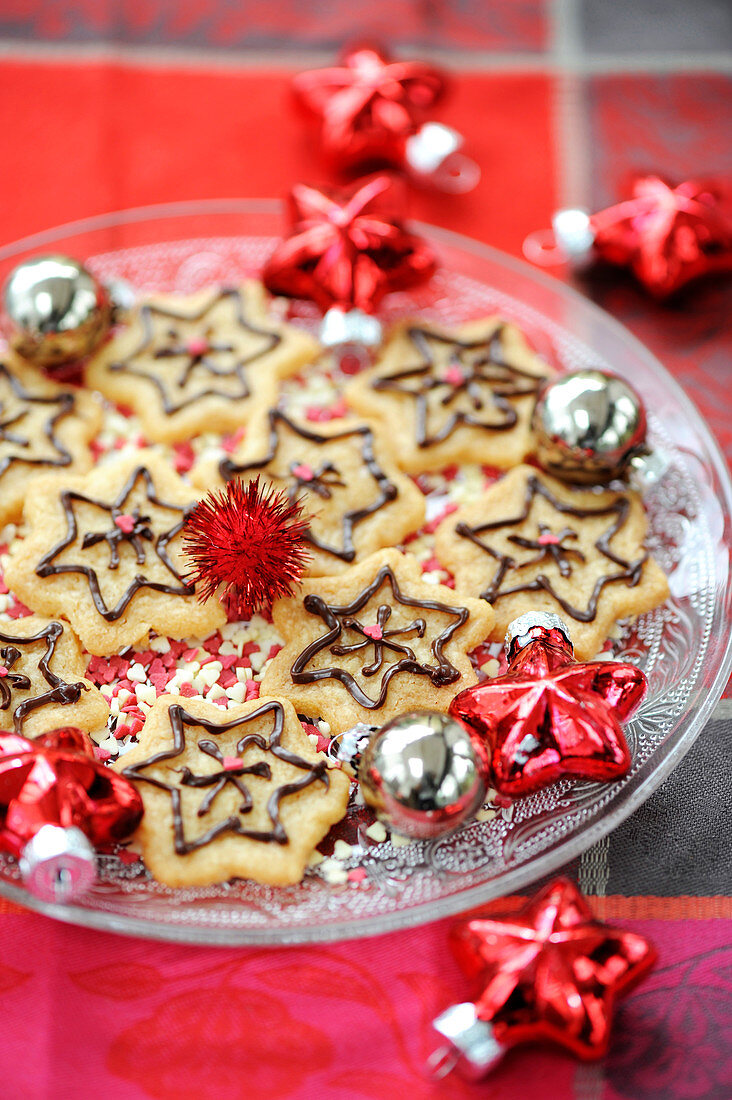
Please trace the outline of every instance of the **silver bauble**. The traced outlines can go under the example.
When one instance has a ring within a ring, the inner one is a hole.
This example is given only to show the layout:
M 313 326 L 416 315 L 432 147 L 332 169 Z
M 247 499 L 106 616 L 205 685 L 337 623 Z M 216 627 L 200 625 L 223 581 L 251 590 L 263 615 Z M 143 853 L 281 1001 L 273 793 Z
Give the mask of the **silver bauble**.
M 96 879 L 96 862 L 94 850 L 84 833 L 75 826 L 66 827 L 50 824 L 43 826 L 25 846 L 19 862 L 21 873 L 29 892 L 43 901 L 64 904 L 73 901 L 85 893 Z
M 595 369 L 585 369 L 566 374 L 547 384 L 539 396 L 533 418 L 538 462 L 548 472 L 566 481 L 593 484 L 609 481 L 624 475 L 632 459 L 647 452 L 646 440 L 647 422 L 643 401 L 628 383 L 613 374 Z
M 6 282 L 3 293 L 2 327 L 10 345 L 20 356 L 40 366 L 49 368 L 83 358 L 92 352 L 106 336 L 112 320 L 112 306 L 107 289 L 77 260 L 61 255 L 48 255 L 26 260 L 15 268 Z
M 449 832 L 473 816 L 484 802 L 486 793 L 485 764 L 481 749 L 462 723 L 446 715 L 430 711 L 408 712 L 389 722 L 373 735 L 361 758 L 358 774 L 364 799 L 374 809 L 380 819 L 398 832 L 418 838 L 429 838 Z

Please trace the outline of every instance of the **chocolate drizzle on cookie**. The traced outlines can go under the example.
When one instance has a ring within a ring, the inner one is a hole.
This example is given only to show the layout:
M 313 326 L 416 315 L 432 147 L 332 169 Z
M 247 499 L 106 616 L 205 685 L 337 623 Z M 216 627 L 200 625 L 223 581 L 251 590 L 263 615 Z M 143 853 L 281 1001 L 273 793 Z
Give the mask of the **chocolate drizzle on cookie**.
M 244 717 L 218 723 L 196 717 L 175 703 L 168 711 L 173 741 L 173 748 L 155 754 L 142 762 L 124 768 L 122 774 L 130 780 L 147 783 L 170 794 L 172 803 L 175 851 L 179 855 L 185 855 L 209 844 L 220 836 L 229 833 L 261 842 L 285 845 L 290 841 L 279 814 L 280 804 L 284 799 L 317 781 L 329 788 L 329 779 L 325 760 L 310 762 L 280 744 L 284 726 L 284 709 L 278 701 L 269 701 Z M 251 745 L 303 771 L 303 776 L 275 788 L 268 797 L 266 809 L 271 823 L 271 829 L 253 829 L 241 819 L 253 809 L 253 798 L 243 776 L 252 775 L 271 780 L 271 767 L 264 759 L 247 764 L 244 757 Z M 216 742 L 208 739 L 197 740 L 196 746 L 201 753 L 216 760 L 221 767 L 212 773 L 197 774 L 188 767 L 174 769 L 173 762 L 189 745 L 186 734 L 188 728 L 202 730 L 214 738 L 247 725 L 270 713 L 273 717 L 273 729 L 268 739 L 259 733 L 246 733 L 236 742 L 236 758 L 225 757 Z M 242 797 L 235 813 L 216 823 L 195 839 L 186 838 L 182 810 L 182 789 L 199 789 L 206 792 L 197 810 L 197 817 L 204 818 L 215 809 L 218 795 L 231 784 Z M 168 762 L 171 775 L 177 775 L 176 782 L 167 782 L 144 773 L 145 769 Z
M 26 465 L 58 467 L 68 466 L 72 461 L 72 456 L 55 436 L 55 428 L 59 420 L 73 412 L 75 404 L 74 394 L 66 392 L 54 396 L 46 395 L 33 395 L 26 390 L 18 379 L 4 364 L 0 362 L 0 381 L 4 381 L 10 388 L 15 398 L 27 406 L 5 416 L 5 403 L 0 400 L 0 445 L 8 445 L 16 450 L 0 455 L 0 477 L 13 463 L 21 463 Z M 45 437 L 52 449 L 52 454 L 32 457 L 30 450 L 37 441 L 34 432 L 32 437 L 23 434 L 23 423 L 31 406 L 47 407 L 50 411 L 43 428 Z
M 648 553 L 633 563 L 616 554 L 610 547 L 611 541 L 627 522 L 631 504 L 627 497 L 621 495 L 608 505 L 596 508 L 582 508 L 566 503 L 558 498 L 535 475 L 527 479 L 524 507 L 519 515 L 474 526 L 463 523 L 456 524 L 454 533 L 471 541 L 499 564 L 489 586 L 479 595 L 492 605 L 504 597 L 523 592 L 544 591 L 554 599 L 568 616 L 579 622 L 592 622 L 596 617 L 599 598 L 607 585 L 619 583 L 632 587 L 639 583 Z M 582 519 L 604 516 L 615 518 L 594 544 L 599 553 L 619 568 L 616 572 L 598 577 L 585 609 L 576 607 L 556 591 L 551 579 L 542 573 L 530 581 L 509 587 L 502 587 L 511 570 L 517 573 L 544 560 L 553 560 L 561 576 L 565 578 L 572 574 L 572 559 L 584 563 L 585 557 L 578 549 L 564 545 L 570 540 L 579 538 L 572 528 L 564 528 L 555 534 L 545 525 L 540 524 L 538 538 L 530 539 L 516 535 L 508 536 L 508 541 L 524 549 L 535 549 L 539 552 L 527 561 L 520 562 L 489 545 L 483 537 L 488 532 L 520 525 L 528 519 L 534 498 L 541 496 L 561 515 Z
M 468 620 L 469 612 L 466 608 L 447 605 L 434 600 L 423 600 L 403 594 L 390 566 L 385 565 L 350 604 L 341 606 L 328 604 L 316 594 L 305 595 L 303 602 L 304 611 L 322 618 L 328 633 L 309 644 L 298 656 L 290 668 L 293 683 L 306 684 L 333 678 L 343 684 L 357 703 L 368 709 L 377 709 L 385 704 L 390 681 L 401 672 L 428 677 L 436 687 L 446 686 L 460 679 L 460 673 L 445 657 L 444 648 L 458 629 Z M 405 641 L 409 636 L 424 637 L 428 626 L 427 619 L 420 617 L 397 629 L 388 629 L 387 625 L 392 613 L 392 606 L 386 602 L 377 608 L 375 624 L 364 625 L 356 616 L 385 583 L 389 584 L 395 602 L 407 607 L 437 612 L 451 617 L 455 620 L 431 641 L 431 651 L 434 658 L 434 664 L 420 662 Z M 335 658 L 362 651 L 366 661 L 361 670 L 363 677 L 371 677 L 382 670 L 385 654 L 392 654 L 397 658 L 382 674 L 376 699 L 368 696 L 351 673 L 337 665 L 319 669 L 306 670 L 310 661 L 327 648 Z M 339 641 L 348 630 L 356 641 L 343 643 Z
M 11 709 L 15 733 L 21 733 L 24 720 L 31 712 L 52 703 L 64 705 L 77 703 L 83 691 L 88 690 L 88 686 L 81 682 L 70 684 L 65 682 L 49 668 L 49 664 L 54 654 L 57 643 L 64 631 L 64 625 L 54 620 L 34 634 L 26 636 L 0 632 L 0 712 Z M 13 707 L 18 693 L 28 691 L 31 687 L 31 679 L 26 675 L 12 670 L 27 648 L 45 641 L 45 649 L 35 665 L 49 687 L 40 694 L 26 698 Z
M 379 466 L 375 458 L 373 434 L 368 426 L 362 425 L 329 435 L 319 433 L 296 424 L 280 411 L 272 408 L 269 413 L 270 428 L 267 454 L 261 460 L 240 465 L 226 458 L 219 465 L 221 476 L 228 481 L 236 477 L 250 475 L 263 470 L 268 476 L 287 483 L 290 502 L 301 499 L 303 492 L 311 492 L 325 501 L 333 499 L 335 490 L 344 489 L 345 505 L 353 504 L 353 496 L 337 465 L 327 460 L 314 469 L 305 463 L 291 463 L 288 469 L 277 469 L 277 456 L 280 443 L 280 431 L 282 426 L 306 442 L 319 447 L 347 442 L 359 449 L 362 462 L 376 486 L 377 494 L 373 502 L 361 508 L 346 507 L 340 518 L 341 532 L 341 545 L 335 545 L 318 536 L 311 525 L 305 536 L 310 543 L 319 549 L 346 562 L 355 561 L 356 553 L 353 538 L 354 528 L 363 520 L 397 498 L 398 490 Z
M 372 384 L 373 389 L 382 392 L 394 392 L 414 399 L 416 403 L 416 444 L 422 448 L 443 442 L 461 425 L 493 432 L 508 431 L 518 423 L 518 414 L 509 399 L 536 395 L 545 379 L 509 363 L 505 358 L 502 339 L 505 326 L 500 325 L 489 337 L 478 340 L 466 341 L 431 330 L 414 327 L 407 329 L 407 335 L 422 356 L 422 362 L 376 379 Z M 441 344 L 449 349 L 447 368 L 439 367 L 431 348 L 431 343 Z M 439 410 L 444 410 L 444 417 L 435 416 L 435 401 Z M 454 408 L 460 399 L 466 407 Z
M 65 490 L 61 492 L 59 498 L 67 523 L 67 535 L 46 553 L 34 570 L 39 577 L 77 573 L 86 576 L 96 611 L 107 621 L 114 621 L 120 618 L 136 593 L 143 588 L 175 596 L 189 596 L 194 594 L 195 586 L 186 583 L 168 555 L 168 545 L 182 529 L 187 516 L 195 506 L 195 501 L 186 506 L 170 504 L 159 499 L 156 494 L 152 473 L 143 465 L 134 469 L 112 503 L 90 497 L 75 491 Z M 127 540 L 134 549 L 138 566 L 144 564 L 146 558 L 145 541 L 149 542 L 156 556 L 176 581 L 175 585 L 151 580 L 138 572 L 113 608 L 109 608 L 102 594 L 97 571 L 81 563 L 68 563 L 54 564 L 55 559 L 78 538 L 79 531 L 74 506 L 78 501 L 91 505 L 108 514 L 111 519 L 110 527 L 102 532 L 87 533 L 82 537 L 81 550 L 87 549 L 101 541 L 106 541 L 110 548 L 110 559 L 107 570 L 114 573 L 119 564 L 119 544 Z M 123 505 L 140 479 L 144 482 L 147 501 L 154 505 L 181 514 L 181 519 L 176 524 L 156 534 L 149 524 L 149 517 L 140 516 L 138 507 L 127 513 Z
M 139 312 L 142 334 L 140 342 L 124 359 L 110 363 L 111 372 L 124 372 L 141 378 L 155 386 L 160 395 L 165 413 L 171 415 L 205 397 L 218 397 L 228 401 L 245 399 L 252 395 L 246 376 L 246 367 L 270 354 L 281 342 L 283 337 L 279 333 L 256 326 L 246 319 L 242 294 L 238 289 L 228 288 L 220 291 L 197 311 L 185 312 L 158 305 L 143 305 Z M 244 332 L 263 339 L 263 346 L 245 355 L 238 355 L 235 345 L 218 341 L 214 337 L 215 325 L 205 325 L 206 317 L 217 304 L 225 299 L 231 302 L 236 323 Z M 147 354 L 157 363 L 169 361 L 181 367 L 176 377 L 171 370 L 170 386 L 158 375 L 134 366 L 135 360 Z M 174 324 L 177 320 L 191 323 L 204 322 L 200 336 L 184 340 Z M 194 375 L 201 375 L 211 384 L 183 397 L 183 392 Z M 230 389 L 216 384 L 216 380 L 230 379 L 235 383 Z M 158 318 L 169 325 L 159 334 L 154 321 Z

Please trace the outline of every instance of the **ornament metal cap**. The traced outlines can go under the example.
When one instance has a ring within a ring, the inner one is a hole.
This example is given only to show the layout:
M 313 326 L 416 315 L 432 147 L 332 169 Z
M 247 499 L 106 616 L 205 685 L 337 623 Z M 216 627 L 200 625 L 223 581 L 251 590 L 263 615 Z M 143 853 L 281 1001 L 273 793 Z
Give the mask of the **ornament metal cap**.
M 524 648 L 531 639 L 529 635 L 533 628 L 538 627 L 547 630 L 559 630 L 566 639 L 570 647 L 572 647 L 571 635 L 568 627 L 562 618 L 554 613 L 542 612 L 528 612 L 513 620 L 508 626 L 504 641 L 505 649 L 507 653 L 512 647 L 517 650 Z
M 457 131 L 441 123 L 426 122 L 405 142 L 405 162 L 416 180 L 430 183 L 441 190 L 456 194 L 466 193 L 477 187 L 481 174 L 479 165 L 460 151 L 464 143 L 464 137 Z
M 344 310 L 333 307 L 326 312 L 320 325 L 319 336 L 321 343 L 327 347 L 337 347 L 345 345 L 358 345 L 370 348 L 376 347 L 381 343 L 383 336 L 383 328 L 379 320 L 360 309 Z
M 96 878 L 96 862 L 94 850 L 84 833 L 77 827 L 45 824 L 24 847 L 19 864 L 24 883 L 32 894 L 43 901 L 64 904 L 71 902 L 86 893 Z
M 451 1006 L 432 1021 L 432 1027 L 447 1043 L 434 1051 L 428 1062 L 428 1068 L 434 1077 L 443 1078 L 455 1068 L 468 1080 L 478 1080 L 491 1070 L 502 1058 L 506 1048 L 496 1041 L 492 1025 L 478 1016 L 475 1004 L 471 1002 L 463 1002 Z
M 551 229 L 536 230 L 527 235 L 523 243 L 523 251 L 526 258 L 539 266 L 548 267 L 569 263 L 576 271 L 586 267 L 594 257 L 595 232 L 588 212 L 580 208 L 567 208 L 558 211 L 553 215 Z
M 362 722 L 358 722 L 352 727 L 335 736 L 331 741 L 326 754 L 338 761 L 357 776 L 363 754 L 377 728 Z

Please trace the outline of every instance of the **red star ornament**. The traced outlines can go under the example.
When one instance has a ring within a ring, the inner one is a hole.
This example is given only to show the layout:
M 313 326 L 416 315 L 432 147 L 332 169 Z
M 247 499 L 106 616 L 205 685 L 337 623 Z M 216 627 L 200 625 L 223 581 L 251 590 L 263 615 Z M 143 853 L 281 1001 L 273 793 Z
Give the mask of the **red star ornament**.
M 398 166 L 403 163 L 405 140 L 417 131 L 428 110 L 444 93 L 445 79 L 442 73 L 430 65 L 413 61 L 392 61 L 381 48 L 369 45 L 359 45 L 348 49 L 342 55 L 340 65 L 298 74 L 293 83 L 295 94 L 301 103 L 322 120 L 321 136 L 325 151 L 345 166 L 360 164 L 370 160 L 377 160 Z
M 702 180 L 690 180 L 673 187 L 659 177 L 647 176 L 635 180 L 630 199 L 591 216 L 590 221 L 594 235 L 594 250 L 597 256 L 612 264 L 628 267 L 651 294 L 661 299 L 670 296 L 691 280 L 700 276 L 732 270 L 732 195 L 720 185 Z
M 508 667 L 506 674 L 460 692 L 451 703 L 450 714 L 469 725 L 485 742 L 490 752 L 493 784 L 500 793 L 513 797 L 524 796 L 567 775 L 607 781 L 621 776 L 630 768 L 631 758 L 620 724 L 628 719 L 640 703 L 648 686 L 644 673 L 634 665 L 608 661 L 579 663 L 575 660 L 566 629 L 534 625 L 519 636 L 513 629 L 518 620 L 509 626 Z
M 451 948 L 463 972 L 480 987 L 479 996 L 472 1002 L 453 1006 L 433 1022 L 438 1034 L 450 1044 L 440 1052 L 441 1062 L 450 1061 L 475 1078 L 488 1071 L 510 1047 L 520 1043 L 547 1040 L 566 1048 L 583 1060 L 601 1059 L 607 1052 L 615 1002 L 641 980 L 656 961 L 656 951 L 642 936 L 598 922 L 575 884 L 560 877 L 546 886 L 516 915 L 472 918 L 458 922 L 451 931 Z
M 332 307 L 344 310 L 359 309 L 366 313 L 373 313 L 386 292 L 410 288 L 430 278 L 436 267 L 436 258 L 427 243 L 410 233 L 403 225 L 406 191 L 402 181 L 388 174 L 377 174 L 343 191 L 298 184 L 293 188 L 290 197 L 293 232 L 278 245 L 264 266 L 263 281 L 271 293 L 312 300 L 325 312 Z
M 17 734 L 0 731 L 0 848 L 18 856 L 43 826 L 49 824 L 80 829 L 94 845 L 106 845 L 123 839 L 135 829 L 142 816 L 143 804 L 138 792 L 130 783 L 97 760 L 89 737 L 77 728 L 63 727 L 44 734 L 31 741 Z

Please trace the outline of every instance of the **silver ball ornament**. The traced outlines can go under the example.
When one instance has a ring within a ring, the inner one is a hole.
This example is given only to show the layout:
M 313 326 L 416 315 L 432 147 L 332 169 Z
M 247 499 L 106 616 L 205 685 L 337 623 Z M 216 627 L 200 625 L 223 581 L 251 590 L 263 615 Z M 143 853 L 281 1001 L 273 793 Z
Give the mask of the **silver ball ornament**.
M 649 451 L 646 445 L 647 421 L 644 405 L 640 397 L 626 381 L 610 373 L 595 369 L 585 369 L 566 374 L 547 384 L 541 392 L 534 411 L 533 426 L 536 436 L 536 452 L 539 463 L 548 472 L 566 481 L 596 484 L 624 476 L 632 459 Z
M 386 724 L 372 737 L 361 758 L 358 773 L 363 797 L 383 822 L 402 834 L 423 839 L 438 836 L 453 830 L 473 816 L 484 802 L 486 793 L 486 763 L 481 747 L 462 723 L 444 714 L 428 711 L 418 711 L 404 714 Z
M 3 291 L 2 327 L 10 345 L 20 356 L 40 366 L 49 368 L 80 359 L 91 353 L 106 336 L 112 321 L 112 304 L 107 289 L 77 260 L 60 254 L 36 257 L 19 264 L 9 276 Z

